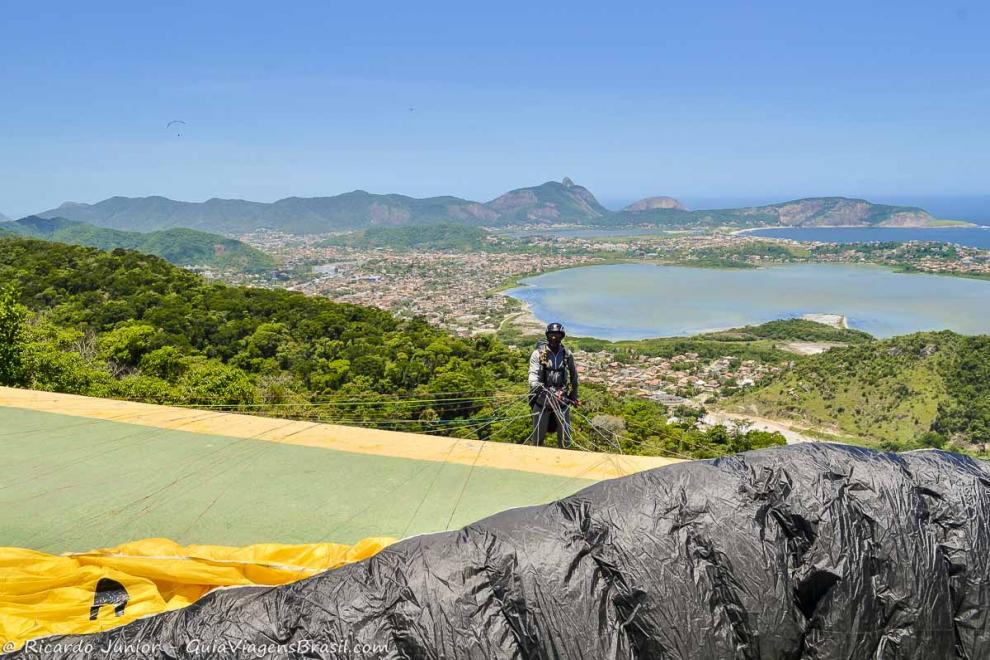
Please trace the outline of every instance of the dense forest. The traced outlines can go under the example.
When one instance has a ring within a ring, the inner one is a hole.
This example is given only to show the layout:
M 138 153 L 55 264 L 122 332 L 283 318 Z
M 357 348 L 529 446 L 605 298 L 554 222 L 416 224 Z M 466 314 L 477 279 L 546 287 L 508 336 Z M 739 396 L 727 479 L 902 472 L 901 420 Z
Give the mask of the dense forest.
M 0 358 L 0 384 L 133 400 L 226 409 L 347 424 L 513 442 L 527 438 L 530 421 L 525 400 L 527 355 L 490 337 L 459 338 L 417 319 L 400 320 L 383 311 L 290 292 L 210 283 L 157 257 L 122 249 L 107 251 L 20 238 L 2 238 L 0 242 Z M 664 407 L 638 398 L 617 398 L 594 386 L 581 388 L 582 406 L 576 412 L 575 441 L 581 448 L 689 457 L 706 457 L 784 442 L 779 435 L 753 431 L 743 434 L 720 427 L 698 430 L 689 411 L 678 411 L 679 422 L 670 425 Z

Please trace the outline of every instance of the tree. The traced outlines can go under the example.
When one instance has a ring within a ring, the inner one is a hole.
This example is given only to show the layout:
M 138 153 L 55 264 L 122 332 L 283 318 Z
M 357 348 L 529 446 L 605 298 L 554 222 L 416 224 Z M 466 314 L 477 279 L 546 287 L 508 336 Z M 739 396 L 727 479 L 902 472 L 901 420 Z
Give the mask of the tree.
M 122 326 L 102 335 L 99 340 L 100 352 L 101 356 L 129 366 L 137 366 L 143 356 L 156 347 L 154 345 L 157 331 L 153 326 L 142 324 Z
M 192 403 L 210 405 L 232 405 L 254 403 L 254 387 L 243 371 L 212 360 L 193 364 L 182 378 L 181 383 L 184 388 L 186 398 Z
M 143 355 L 139 363 L 141 370 L 147 374 L 172 382 L 176 381 L 184 370 L 183 357 L 181 352 L 174 346 L 164 346 Z
M 8 284 L 0 288 L 0 384 L 7 385 L 20 385 L 24 383 L 23 355 L 25 346 L 25 323 L 27 312 L 26 308 L 19 303 L 18 291 L 13 284 Z

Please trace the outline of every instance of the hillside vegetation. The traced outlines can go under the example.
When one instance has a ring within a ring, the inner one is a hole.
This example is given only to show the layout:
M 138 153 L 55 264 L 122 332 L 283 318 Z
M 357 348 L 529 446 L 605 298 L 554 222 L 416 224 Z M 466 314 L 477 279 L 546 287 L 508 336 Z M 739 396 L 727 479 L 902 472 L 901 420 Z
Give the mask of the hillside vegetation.
M 727 406 L 729 410 L 794 421 L 803 426 L 842 436 L 856 437 L 883 443 L 888 447 L 949 446 L 985 452 L 990 448 L 990 336 L 962 336 L 946 331 L 920 333 L 834 349 L 802 360 L 771 382 L 736 398 Z
M 62 218 L 43 218 L 36 216 L 29 216 L 0 226 L 0 231 L 12 234 L 71 244 L 88 246 L 106 250 L 121 248 L 135 250 L 161 257 L 176 265 L 185 266 L 208 266 L 216 268 L 233 268 L 245 271 L 256 271 L 272 269 L 276 262 L 268 255 L 240 241 L 191 229 L 177 228 L 147 233 L 109 229 Z
M 509 348 L 491 337 L 459 338 L 417 319 L 403 321 L 382 311 L 281 290 L 254 289 L 210 283 L 157 257 L 130 251 L 103 252 L 95 249 L 19 238 L 0 238 L 0 359 L 0 384 L 124 399 L 227 408 L 270 415 L 511 442 L 525 440 L 530 424 L 525 387 L 528 353 Z M 575 425 L 578 446 L 631 453 L 711 456 L 784 442 L 778 434 L 730 432 L 720 426 L 702 432 L 688 423 L 667 424 L 667 410 L 651 401 L 617 398 L 597 387 L 584 387 Z M 607 428 L 595 425 L 594 418 L 610 420 Z
M 787 341 L 858 343 L 872 341 L 873 337 L 866 332 L 845 328 L 838 328 L 813 321 L 797 318 L 771 321 L 767 323 L 700 335 L 699 338 L 720 341 L 753 341 L 763 339 Z

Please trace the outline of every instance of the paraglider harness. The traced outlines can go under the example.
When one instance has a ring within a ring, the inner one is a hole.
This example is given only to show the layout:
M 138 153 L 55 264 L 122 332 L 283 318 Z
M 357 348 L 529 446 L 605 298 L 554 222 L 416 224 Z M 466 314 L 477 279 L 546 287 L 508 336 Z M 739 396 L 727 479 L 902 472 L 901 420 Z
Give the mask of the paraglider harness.
M 575 405 L 577 401 L 569 397 L 565 387 L 574 385 L 567 382 L 568 374 L 575 370 L 573 354 L 565 346 L 561 346 L 563 355 L 555 354 L 551 352 L 547 341 L 541 340 L 536 344 L 536 350 L 540 350 L 540 364 L 539 381 L 543 387 L 534 388 L 530 391 L 528 399 L 531 408 L 538 406 L 545 407 L 550 403 L 549 397 L 555 397 L 565 405 Z M 551 418 L 550 424 L 555 426 L 555 419 Z
M 572 397 L 576 392 L 578 385 L 576 371 L 572 355 L 566 347 L 560 346 L 557 351 L 552 351 L 547 343 L 539 342 L 530 361 L 530 380 L 531 388 L 529 396 L 533 425 L 529 439 L 535 446 L 544 446 L 547 434 L 556 432 L 559 448 L 571 448 L 571 426 L 569 410 L 570 406 L 579 404 Z

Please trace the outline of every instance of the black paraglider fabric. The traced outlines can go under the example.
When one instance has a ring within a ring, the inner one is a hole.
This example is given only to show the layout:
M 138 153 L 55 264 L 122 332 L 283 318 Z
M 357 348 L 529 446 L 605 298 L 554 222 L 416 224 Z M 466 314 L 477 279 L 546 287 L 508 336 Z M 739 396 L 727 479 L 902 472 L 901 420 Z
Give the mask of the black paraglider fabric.
M 283 587 L 227 589 L 212 593 L 188 608 L 151 617 L 98 635 L 47 638 L 45 644 L 89 644 L 90 653 L 71 650 L 47 654 L 25 647 L 16 658 L 123 657 L 111 649 L 134 649 L 129 658 L 341 657 L 446 658 L 990 658 L 990 469 L 980 461 L 938 450 L 896 454 L 838 445 L 806 444 L 758 451 L 715 460 L 684 463 L 601 483 L 552 504 L 505 511 L 460 530 L 406 539 L 363 561 Z

